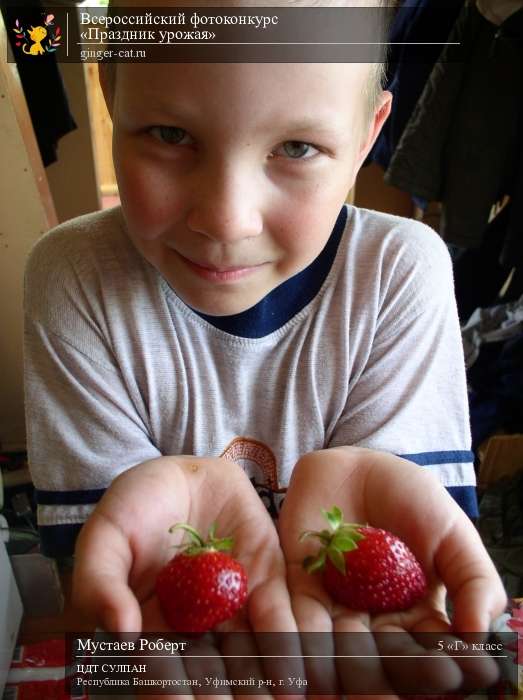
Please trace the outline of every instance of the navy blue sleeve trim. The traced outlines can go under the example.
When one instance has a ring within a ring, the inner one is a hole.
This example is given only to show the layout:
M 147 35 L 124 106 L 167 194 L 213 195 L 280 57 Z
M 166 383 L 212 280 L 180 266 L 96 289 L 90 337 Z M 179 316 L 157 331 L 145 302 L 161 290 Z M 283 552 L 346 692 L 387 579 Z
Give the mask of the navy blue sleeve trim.
M 76 523 L 74 524 L 43 526 L 39 526 L 40 540 L 40 547 L 41 553 L 45 556 L 55 558 L 62 558 L 72 556 L 74 552 L 75 543 L 83 523 Z
M 408 454 L 403 454 L 399 456 L 420 466 L 430 466 L 446 464 L 474 463 L 474 452 L 463 450 L 455 450 L 453 451 L 438 451 Z M 465 485 L 463 486 L 448 486 L 446 489 L 456 502 L 470 518 L 477 518 L 479 515 L 476 487 L 471 485 Z
M 476 488 L 473 486 L 457 486 L 453 487 L 446 487 L 446 489 L 453 498 L 470 518 L 475 518 L 479 517 L 479 512 Z
M 82 490 L 70 491 L 57 491 L 41 490 L 35 489 L 36 501 L 38 505 L 76 505 L 95 504 L 100 500 L 105 492 L 105 489 Z
M 441 464 L 464 463 L 474 463 L 474 452 L 463 450 L 464 451 L 455 450 L 453 451 L 437 451 L 397 455 L 402 458 L 413 462 L 421 466 Z

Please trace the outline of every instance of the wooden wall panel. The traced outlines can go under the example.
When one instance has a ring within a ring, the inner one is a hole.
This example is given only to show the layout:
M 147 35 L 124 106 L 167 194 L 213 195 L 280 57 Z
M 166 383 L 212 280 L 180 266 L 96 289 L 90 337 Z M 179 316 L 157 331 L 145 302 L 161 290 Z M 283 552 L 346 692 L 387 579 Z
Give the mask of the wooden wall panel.
M 25 432 L 23 398 L 23 277 L 26 258 L 32 246 L 42 233 L 57 223 L 53 202 L 15 64 L 6 62 L 7 51 L 5 30 L 0 13 L 0 153 L 2 166 L 0 172 L 0 396 L 0 445 L 2 449 L 16 449 L 25 446 Z

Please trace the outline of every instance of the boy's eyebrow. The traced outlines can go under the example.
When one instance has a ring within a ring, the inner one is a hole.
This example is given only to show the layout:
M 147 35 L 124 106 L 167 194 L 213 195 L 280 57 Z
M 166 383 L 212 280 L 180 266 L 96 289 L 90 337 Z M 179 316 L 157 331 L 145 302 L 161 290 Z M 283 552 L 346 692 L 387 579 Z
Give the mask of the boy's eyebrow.
M 264 131 L 272 129 L 277 129 L 295 133 L 312 133 L 332 137 L 339 136 L 340 130 L 331 118 L 327 124 L 324 120 L 318 119 L 306 118 L 289 121 L 275 117 L 271 117 L 266 124 L 259 124 L 257 127 Z M 173 110 L 171 105 L 167 103 L 158 102 L 158 114 L 164 114 L 171 121 L 191 119 L 191 112 L 178 106 L 176 110 Z M 143 100 L 144 95 L 142 94 L 141 104 L 148 104 L 148 99 Z
M 285 124 L 285 128 L 298 132 L 307 132 L 311 131 L 318 132 L 328 135 L 330 134 L 334 135 L 337 134 L 337 128 L 333 125 L 327 125 L 320 121 L 308 119 L 306 120 L 301 120 Z

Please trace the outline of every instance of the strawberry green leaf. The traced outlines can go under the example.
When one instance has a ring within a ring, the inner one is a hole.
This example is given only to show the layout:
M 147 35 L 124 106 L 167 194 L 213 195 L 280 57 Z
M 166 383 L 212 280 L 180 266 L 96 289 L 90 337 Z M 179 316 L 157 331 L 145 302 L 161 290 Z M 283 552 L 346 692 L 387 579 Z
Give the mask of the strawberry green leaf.
M 319 535 L 317 531 L 313 531 L 309 530 L 301 533 L 299 537 L 299 542 L 302 542 L 309 537 L 315 536 Z
M 183 554 L 192 556 L 196 556 L 201 554 L 206 550 L 197 544 L 191 544 L 189 545 L 185 544 L 185 546 L 181 548 L 183 550 Z
M 313 565 L 316 560 L 316 557 L 312 556 L 308 556 L 303 560 L 302 564 L 304 569 L 308 571 L 311 566 Z
M 354 542 L 358 542 L 365 539 L 365 535 L 358 531 L 359 525 L 353 524 L 343 524 L 337 531 L 336 535 L 341 535 L 345 537 L 350 537 Z
M 332 529 L 335 530 L 341 525 L 343 521 L 343 517 L 342 512 L 337 506 L 333 506 L 330 511 L 322 510 L 322 513 L 327 520 Z
M 331 546 L 341 552 L 348 552 L 353 550 L 357 548 L 356 539 L 350 535 L 339 531 L 334 535 L 332 539 Z
M 322 550 L 317 556 L 309 556 L 303 561 L 303 565 L 308 574 L 312 574 L 322 569 L 324 566 L 326 558 L 326 550 Z
M 301 534 L 299 538 L 299 542 L 303 541 L 309 537 L 314 537 L 318 538 L 323 545 L 328 545 L 330 542 L 332 537 L 332 533 L 326 529 L 321 531 L 305 531 Z
M 329 545 L 332 539 L 332 533 L 328 530 L 325 529 L 318 533 L 317 533 L 320 540 L 324 545 Z
M 213 548 L 220 551 L 226 551 L 231 550 L 234 544 L 234 540 L 231 536 L 230 538 L 214 539 L 210 539 L 208 544 Z
M 337 570 L 344 575 L 346 572 L 345 561 L 344 556 L 342 552 L 335 548 L 328 548 L 327 553 L 328 557 Z

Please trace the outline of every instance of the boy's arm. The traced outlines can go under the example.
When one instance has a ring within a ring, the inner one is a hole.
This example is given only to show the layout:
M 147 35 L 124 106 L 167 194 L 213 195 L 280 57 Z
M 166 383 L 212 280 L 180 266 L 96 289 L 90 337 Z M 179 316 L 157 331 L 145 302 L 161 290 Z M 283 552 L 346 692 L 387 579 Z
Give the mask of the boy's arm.
M 29 464 L 35 486 L 42 546 L 45 554 L 56 557 L 72 555 L 77 533 L 113 479 L 127 468 L 160 455 L 159 447 L 152 440 L 145 397 L 138 382 L 131 384 L 120 368 L 115 352 L 115 328 L 110 322 L 113 306 L 120 304 L 117 286 L 108 293 L 104 288 L 95 253 L 109 257 L 115 270 L 126 266 L 126 249 L 111 249 L 112 225 L 105 212 L 102 218 L 97 215 L 68 222 L 41 239 L 32 251 L 26 268 L 25 285 L 25 330 L 24 351 L 27 437 Z M 97 234 L 104 225 L 107 229 L 107 238 Z M 126 360 L 133 362 L 132 348 Z M 136 278 L 136 270 L 128 273 Z
M 460 329 L 455 301 L 451 262 L 444 243 L 430 229 L 411 222 L 412 231 L 408 231 L 396 255 L 378 269 L 376 284 L 380 284 L 380 305 L 370 351 L 351 378 L 346 406 L 329 440 L 328 447 L 355 445 L 392 453 L 403 457 L 432 471 L 471 517 L 477 516 L 474 467 L 470 433 L 465 368 Z
M 28 456 L 38 504 L 38 519 L 43 553 L 49 556 L 58 557 L 71 555 L 78 532 L 113 479 L 128 468 L 161 455 L 151 440 L 147 427 L 125 388 L 116 367 L 107 360 L 103 362 L 99 346 L 97 362 L 93 360 L 72 345 L 29 318 L 26 322 L 25 353 L 26 418 L 28 434 Z

